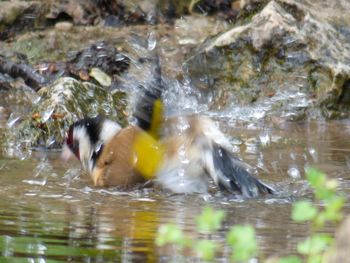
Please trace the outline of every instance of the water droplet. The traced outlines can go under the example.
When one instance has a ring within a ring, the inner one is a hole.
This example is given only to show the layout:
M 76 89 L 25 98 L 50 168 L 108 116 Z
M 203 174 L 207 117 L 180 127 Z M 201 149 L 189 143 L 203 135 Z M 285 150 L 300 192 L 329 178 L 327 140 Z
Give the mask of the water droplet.
M 269 134 L 268 133 L 264 133 L 260 135 L 259 138 L 260 142 L 262 146 L 268 146 L 266 145 L 270 144 L 271 140 L 271 138 Z
M 56 143 L 56 139 L 55 136 L 52 136 L 48 138 L 45 145 L 46 145 L 47 149 L 48 148 Z
M 13 113 L 11 113 L 9 117 L 7 122 L 7 126 L 10 128 L 12 128 L 20 118 L 21 117 L 17 116 Z
M 37 185 L 44 186 L 46 184 L 47 180 L 45 179 L 41 180 L 22 180 L 22 182 L 32 185 Z
M 300 172 L 297 166 L 291 166 L 288 170 L 287 172 L 290 177 L 294 179 L 300 179 L 301 177 Z
M 153 50 L 156 47 L 157 43 L 157 34 L 153 31 L 149 34 L 148 41 L 148 48 L 149 50 Z
M 54 111 L 54 107 L 48 107 L 48 109 L 41 113 L 42 118 L 42 122 L 44 123 L 47 122 L 47 121 L 52 115 Z
M 117 62 L 122 61 L 126 59 L 125 55 L 119 53 L 115 55 L 115 61 Z
M 310 147 L 308 151 L 309 151 L 309 153 L 311 156 L 314 162 L 318 162 L 318 154 L 316 150 L 314 148 Z
M 296 154 L 294 153 L 290 153 L 290 158 L 295 161 L 296 159 Z

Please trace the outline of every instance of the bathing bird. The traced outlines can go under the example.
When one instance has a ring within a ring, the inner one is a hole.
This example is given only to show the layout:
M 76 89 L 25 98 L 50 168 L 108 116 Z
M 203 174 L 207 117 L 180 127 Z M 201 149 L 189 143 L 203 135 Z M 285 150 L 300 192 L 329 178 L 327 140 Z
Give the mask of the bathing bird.
M 143 118 L 140 125 L 132 125 L 122 128 L 118 123 L 100 116 L 92 118 L 85 118 L 72 124 L 67 133 L 62 152 L 63 158 L 67 160 L 74 156 L 80 160 L 83 168 L 91 177 L 94 186 L 116 186 L 128 188 L 144 182 L 150 180 L 161 187 L 175 193 L 207 193 L 211 185 L 229 193 L 241 195 L 248 198 L 266 194 L 273 194 L 275 189 L 249 174 L 249 166 L 235 156 L 230 150 L 231 146 L 227 138 L 210 118 L 196 115 L 180 116 L 165 119 L 158 123 L 159 127 L 155 129 L 154 119 L 157 114 L 153 114 L 153 118 L 149 123 Z
M 214 121 L 207 117 L 194 114 L 188 115 L 180 115 L 167 118 L 164 115 L 164 106 L 162 98 L 163 86 L 158 58 L 154 70 L 154 79 L 149 88 L 143 88 L 138 99 L 133 114 L 136 120 L 135 124 L 123 128 L 117 123 L 101 116 L 81 119 L 70 126 L 63 144 L 62 156 L 66 160 L 74 156 L 80 160 L 83 168 L 91 177 L 93 185 L 102 187 L 115 186 L 126 188 L 151 180 L 157 185 L 174 193 L 207 193 L 213 186 L 228 193 L 241 195 L 248 198 L 266 194 L 274 194 L 274 189 L 250 174 L 248 165 L 235 156 L 232 152 L 230 143 L 226 136 L 222 133 Z

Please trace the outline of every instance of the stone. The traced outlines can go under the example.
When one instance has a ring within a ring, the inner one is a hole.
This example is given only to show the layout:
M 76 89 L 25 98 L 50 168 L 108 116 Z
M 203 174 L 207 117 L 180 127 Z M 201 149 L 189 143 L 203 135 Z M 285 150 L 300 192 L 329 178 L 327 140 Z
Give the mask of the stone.
M 349 116 L 349 111 L 345 105 L 340 103 L 346 91 L 346 84 L 350 77 L 350 45 L 348 40 L 338 32 L 334 26 L 326 21 L 311 14 L 307 7 L 291 0 L 282 1 L 270 1 L 263 6 L 264 1 L 259 1 L 259 5 L 229 29 L 213 37 L 209 37 L 188 56 L 187 65 L 194 84 L 202 89 L 204 94 L 208 98 L 207 102 L 212 109 L 232 109 L 236 104 L 240 107 L 251 107 L 261 112 L 260 118 L 273 115 L 290 119 L 298 119 L 306 117 L 315 118 L 341 116 Z

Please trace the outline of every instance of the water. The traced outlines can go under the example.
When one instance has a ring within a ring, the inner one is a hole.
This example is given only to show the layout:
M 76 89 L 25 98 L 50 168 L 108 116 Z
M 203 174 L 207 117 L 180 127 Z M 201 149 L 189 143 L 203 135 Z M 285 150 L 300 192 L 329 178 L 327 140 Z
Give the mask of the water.
M 309 226 L 305 224 L 297 224 L 290 219 L 291 205 L 297 200 L 311 197 L 311 191 L 304 177 L 304 170 L 307 165 L 317 167 L 339 181 L 339 191 L 349 197 L 350 177 L 349 173 L 350 153 L 350 121 L 314 122 L 297 123 L 293 122 L 276 122 L 267 127 L 263 124 L 245 125 L 223 117 L 218 119 L 222 128 L 234 144 L 241 158 L 256 168 L 259 177 L 275 186 L 279 193 L 273 197 L 267 197 L 254 200 L 243 200 L 220 195 L 173 195 L 161 192 L 151 188 L 136 189 L 128 192 L 123 192 L 113 188 L 108 189 L 92 188 L 88 177 L 81 173 L 79 162 L 63 163 L 59 157 L 59 153 L 49 152 L 36 152 L 30 159 L 20 160 L 3 156 L 0 159 L 0 262 L 144 262 L 184 260 L 173 247 L 158 248 L 154 243 L 158 227 L 164 223 L 177 223 L 190 235 L 194 235 L 195 227 L 194 218 L 206 205 L 225 210 L 227 216 L 222 229 L 211 238 L 223 242 L 227 229 L 236 224 L 252 224 L 256 229 L 261 258 L 295 253 L 296 244 L 309 235 Z M 224 247 L 217 256 L 218 261 L 227 262 L 230 256 L 229 250 Z M 334 229 L 330 227 L 326 230 L 332 233 Z

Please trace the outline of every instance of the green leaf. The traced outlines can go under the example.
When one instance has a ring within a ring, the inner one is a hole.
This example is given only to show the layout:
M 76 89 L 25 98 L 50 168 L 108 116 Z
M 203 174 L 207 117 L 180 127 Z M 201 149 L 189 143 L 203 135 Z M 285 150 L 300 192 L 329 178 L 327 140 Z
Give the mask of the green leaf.
M 159 229 L 158 228 L 158 232 L 156 240 L 156 245 L 158 246 L 162 246 L 169 243 L 174 244 L 176 244 L 182 246 L 187 245 L 188 241 L 184 235 L 183 231 L 179 228 L 179 226 L 172 224 L 164 224 L 166 225 L 161 225 Z
M 202 260 L 210 261 L 214 259 L 215 255 L 215 251 L 217 247 L 217 246 L 213 241 L 209 240 L 200 240 L 202 241 L 198 241 L 194 248 L 194 249 Z
M 315 197 L 320 200 L 327 200 L 332 198 L 336 195 L 336 191 L 338 186 L 338 181 L 334 179 L 328 179 L 326 175 L 323 173 L 313 168 L 308 168 L 306 172 L 306 175 L 307 179 L 315 191 Z
M 306 255 L 314 255 L 318 254 L 322 252 L 332 243 L 333 239 L 331 236 L 324 234 L 318 234 L 310 237 L 303 241 L 304 242 L 299 243 L 297 249 L 298 253 Z
M 341 211 L 343 208 L 346 200 L 345 199 L 345 198 L 338 196 L 334 196 L 333 198 L 326 201 L 325 202 L 325 212 L 328 216 L 327 219 L 332 221 L 333 220 L 337 221 L 335 220 L 341 219 Z
M 313 168 L 307 168 L 306 173 L 306 177 L 308 181 L 313 188 L 318 189 L 322 188 L 326 181 L 326 175 L 323 173 Z
M 248 226 L 236 226 L 232 227 L 228 234 L 226 238 L 228 244 L 232 246 L 233 250 L 232 259 L 234 261 L 245 261 L 255 256 L 257 252 L 257 245 L 254 227 L 246 225 Z
M 323 256 L 321 255 L 313 255 L 312 257 L 308 258 L 307 263 L 320 263 L 324 262 L 323 260 Z
M 302 263 L 302 261 L 300 257 L 296 256 L 286 256 L 288 257 L 280 258 L 278 262 L 279 263 Z
M 322 212 L 319 212 L 317 216 L 314 218 L 313 222 L 314 226 L 318 229 L 323 228 L 327 221 L 326 215 L 324 211 L 320 211 Z
M 315 197 L 319 200 L 328 200 L 334 197 L 336 193 L 334 190 L 327 189 L 325 186 L 324 188 L 316 189 L 315 192 Z
M 210 207 L 205 207 L 200 215 L 196 218 L 197 228 L 199 232 L 210 233 L 213 231 L 218 230 L 221 226 L 222 220 L 224 219 L 225 215 L 224 211 L 221 210 L 215 211 Z
M 292 219 L 295 221 L 306 221 L 313 220 L 316 216 L 318 212 L 317 208 L 313 206 L 313 204 L 309 201 L 305 201 L 307 200 L 303 201 L 299 201 L 293 204 L 292 213 Z

